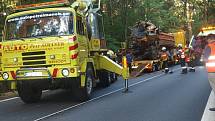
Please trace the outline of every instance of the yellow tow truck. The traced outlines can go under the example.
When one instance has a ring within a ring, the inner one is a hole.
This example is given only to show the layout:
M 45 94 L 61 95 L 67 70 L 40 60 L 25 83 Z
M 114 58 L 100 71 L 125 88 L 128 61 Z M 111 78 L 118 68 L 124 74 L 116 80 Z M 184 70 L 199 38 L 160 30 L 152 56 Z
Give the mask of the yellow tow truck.
M 123 76 L 126 81 L 129 76 L 129 72 L 126 66 L 122 67 L 106 56 L 107 52 L 103 31 L 102 20 L 102 16 L 100 8 L 100 0 L 75 0 L 72 2 L 65 0 L 57 0 L 57 1 L 26 5 L 16 6 L 13 13 L 7 16 L 4 32 L 2 46 L 2 79 L 11 83 L 11 89 L 16 89 L 21 99 L 26 103 L 31 103 L 39 101 L 42 94 L 42 90 L 51 89 L 58 89 L 60 88 L 72 90 L 75 98 L 82 100 L 89 100 L 93 89 L 96 85 L 100 85 L 104 87 L 109 86 L 110 82 L 109 75 L 115 73 Z

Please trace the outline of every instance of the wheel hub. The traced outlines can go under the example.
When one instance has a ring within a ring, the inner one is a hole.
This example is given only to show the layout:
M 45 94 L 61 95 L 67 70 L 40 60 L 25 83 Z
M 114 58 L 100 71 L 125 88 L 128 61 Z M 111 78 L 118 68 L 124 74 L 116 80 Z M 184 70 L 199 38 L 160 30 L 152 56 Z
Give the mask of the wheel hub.
M 86 87 L 88 95 L 89 94 L 91 93 L 92 89 L 92 79 L 88 77 L 87 80 Z

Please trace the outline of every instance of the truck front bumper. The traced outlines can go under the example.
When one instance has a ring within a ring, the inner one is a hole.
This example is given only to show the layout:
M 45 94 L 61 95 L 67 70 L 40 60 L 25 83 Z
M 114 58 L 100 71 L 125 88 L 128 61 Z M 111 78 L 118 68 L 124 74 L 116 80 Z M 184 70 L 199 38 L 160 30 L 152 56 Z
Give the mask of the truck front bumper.
M 1 80 L 8 81 L 27 80 L 36 79 L 52 79 L 63 78 L 78 77 L 80 73 L 79 72 L 79 67 L 56 67 L 52 68 L 53 67 L 49 68 L 32 68 L 20 69 L 16 69 L 9 71 L 3 71 L 0 78 L 0 82 Z M 65 73 L 66 71 L 66 75 Z

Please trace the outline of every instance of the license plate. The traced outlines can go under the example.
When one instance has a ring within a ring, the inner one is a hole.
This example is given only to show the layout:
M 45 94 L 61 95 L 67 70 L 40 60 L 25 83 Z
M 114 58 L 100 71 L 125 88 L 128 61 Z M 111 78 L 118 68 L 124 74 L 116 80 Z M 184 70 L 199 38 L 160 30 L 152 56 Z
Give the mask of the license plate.
M 24 74 L 26 75 L 25 76 L 29 77 L 36 76 L 42 76 L 42 72 L 28 72 Z

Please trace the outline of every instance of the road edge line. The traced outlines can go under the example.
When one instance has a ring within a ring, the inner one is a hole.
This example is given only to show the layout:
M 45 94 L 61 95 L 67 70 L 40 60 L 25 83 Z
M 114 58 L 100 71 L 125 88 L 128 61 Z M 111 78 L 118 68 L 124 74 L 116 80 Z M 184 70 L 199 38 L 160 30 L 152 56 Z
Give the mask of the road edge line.
M 206 103 L 205 109 L 202 116 L 201 121 L 211 121 L 210 118 L 212 117 L 209 117 L 213 114 L 210 114 L 210 110 L 208 109 L 213 108 L 215 108 L 211 106 L 214 106 L 214 101 L 215 103 L 214 98 L 215 96 L 213 90 L 212 90 L 208 98 L 207 105 Z M 215 118 L 212 120 L 215 121 Z
M 76 107 L 80 106 L 93 101 L 96 100 L 97 100 L 106 96 L 108 96 L 124 89 L 125 88 L 120 88 L 116 90 L 110 92 L 97 97 L 91 99 L 87 101 L 77 104 L 61 110 L 55 112 L 39 118 L 34 120 L 35 121 L 40 121 L 44 119 L 46 119 L 50 117 L 58 114 L 69 110 Z M 143 80 L 141 81 L 139 81 L 133 84 L 129 85 L 129 87 L 132 87 L 139 84 L 155 78 L 159 77 L 163 75 L 166 75 L 162 73 L 163 74 L 161 74 L 154 76 L 151 77 Z M 173 71 L 179 70 L 177 69 Z
M 14 98 L 3 99 L 5 100 L 0 100 L 0 103 L 5 102 L 12 100 L 18 99 L 20 97 L 12 97 Z
M 9 101 L 21 98 L 17 96 L 14 97 L 1 100 L 0 99 L 0 103 Z M 44 90 L 41 92 L 45 93 L 49 91 L 50 90 Z

